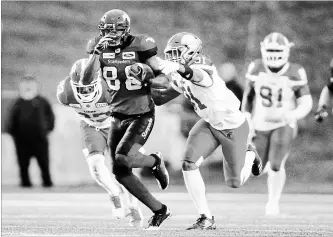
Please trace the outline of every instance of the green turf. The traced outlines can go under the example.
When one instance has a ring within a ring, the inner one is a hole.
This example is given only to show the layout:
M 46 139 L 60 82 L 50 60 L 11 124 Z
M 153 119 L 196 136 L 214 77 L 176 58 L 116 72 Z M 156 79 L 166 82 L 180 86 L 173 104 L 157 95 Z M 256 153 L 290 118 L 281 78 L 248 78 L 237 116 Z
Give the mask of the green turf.
M 217 231 L 184 231 L 186 227 L 192 224 L 196 218 L 196 212 L 189 198 L 187 193 L 180 193 L 160 192 L 154 194 L 171 208 L 173 216 L 163 224 L 160 231 L 145 231 L 127 227 L 127 219 L 119 220 L 112 217 L 111 209 L 107 195 L 100 193 L 29 193 L 20 192 L 16 193 L 2 193 L 2 236 L 110 236 L 114 237 L 127 236 L 170 236 L 174 237 L 183 236 L 270 236 L 274 237 L 279 236 L 333 236 L 333 195 L 305 195 L 287 194 L 282 197 L 281 204 L 282 215 L 273 218 L 263 216 L 266 194 L 209 193 L 208 198 L 217 222 Z M 146 223 L 151 214 L 148 209 L 143 208 Z

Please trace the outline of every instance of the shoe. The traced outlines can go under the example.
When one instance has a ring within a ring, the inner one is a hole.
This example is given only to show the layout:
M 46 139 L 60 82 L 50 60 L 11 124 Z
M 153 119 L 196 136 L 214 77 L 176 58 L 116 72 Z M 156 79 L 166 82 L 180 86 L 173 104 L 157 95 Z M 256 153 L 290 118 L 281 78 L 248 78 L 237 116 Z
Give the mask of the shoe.
M 265 215 L 268 216 L 276 216 L 280 214 L 280 212 L 279 203 L 277 202 L 272 202 L 270 201 L 266 203 L 265 210 Z
M 129 226 L 132 227 L 141 227 L 143 226 L 143 222 L 144 218 L 141 209 L 138 207 L 130 207 L 129 210 L 128 215 L 127 213 L 126 217 L 129 217 Z
M 250 143 L 248 145 L 248 149 L 246 150 L 250 151 L 253 151 L 255 154 L 255 158 L 253 162 L 252 169 L 252 173 L 254 176 L 258 176 L 262 173 L 263 169 L 263 164 L 261 159 L 254 145 Z
M 144 230 L 159 230 L 161 224 L 166 220 L 171 217 L 172 214 L 169 208 L 165 206 L 165 210 L 164 212 L 159 214 L 155 214 L 149 219 L 147 228 Z
M 124 218 L 125 214 L 124 206 L 122 200 L 120 196 L 112 196 L 110 197 L 112 205 L 112 210 L 113 216 L 114 216 L 119 219 L 122 218 Z
M 157 179 L 158 184 L 162 190 L 164 190 L 168 187 L 169 183 L 169 175 L 165 165 L 163 157 L 161 153 L 159 152 L 154 153 L 156 154 L 151 154 L 158 162 L 158 164 L 152 167 L 152 172 L 155 177 L 156 181 Z
M 190 227 L 186 229 L 189 230 L 199 229 L 204 230 L 209 230 L 216 229 L 216 225 L 215 223 L 214 216 L 212 216 L 212 219 L 208 218 L 206 215 L 202 214 L 201 215 L 196 221 L 197 222 Z

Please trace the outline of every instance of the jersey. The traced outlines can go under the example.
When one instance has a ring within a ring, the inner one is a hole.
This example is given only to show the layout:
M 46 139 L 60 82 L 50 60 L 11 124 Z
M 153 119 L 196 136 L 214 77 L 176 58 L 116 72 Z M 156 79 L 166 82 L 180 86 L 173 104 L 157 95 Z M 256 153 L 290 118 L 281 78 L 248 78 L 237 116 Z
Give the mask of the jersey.
M 121 47 L 109 47 L 103 50 L 100 55 L 101 71 L 100 70 L 102 76 L 105 80 L 110 90 L 110 101 L 111 111 L 129 115 L 146 113 L 154 109 L 154 104 L 150 94 L 150 90 L 149 87 L 143 87 L 140 81 L 129 75 L 130 66 L 135 63 L 145 63 L 147 59 L 157 54 L 157 47 L 155 41 L 150 37 L 142 35 L 135 36 L 130 35 Z M 89 41 L 87 48 L 88 53 L 93 53 L 95 45 L 99 42 L 101 35 Z
M 184 94 L 185 97 L 190 100 L 197 114 L 214 128 L 218 130 L 231 129 L 239 127 L 245 120 L 244 114 L 239 110 L 240 102 L 234 94 L 234 93 L 227 88 L 224 81 L 220 77 L 217 72 L 216 68 L 208 57 L 204 56 L 200 56 L 189 66 L 193 69 L 197 69 L 203 72 L 204 78 L 202 81 L 197 83 L 183 78 L 178 73 L 174 73 L 170 76 L 172 77 L 171 86 L 177 91 Z
M 106 128 L 110 127 L 112 117 L 111 119 L 110 115 L 111 115 L 109 102 L 110 100 L 110 96 L 108 90 L 108 86 L 104 80 L 100 80 L 99 88 L 102 92 L 96 97 L 94 101 L 87 103 L 80 102 L 79 98 L 77 97 L 72 88 L 70 81 L 70 77 L 66 77 L 64 80 L 59 83 L 57 90 L 57 98 L 60 103 L 66 106 L 68 106 L 74 109 L 80 118 L 82 120 L 87 123 L 87 124 L 96 128 Z
M 246 76 L 248 84 L 255 93 L 252 115 L 252 120 L 254 129 L 263 131 L 278 128 L 286 125 L 284 118 L 287 112 L 296 108 L 296 99 L 310 94 L 307 79 L 306 73 L 303 67 L 297 64 L 291 63 L 286 63 L 278 73 L 271 72 L 263 63 L 261 59 L 257 59 L 249 65 Z

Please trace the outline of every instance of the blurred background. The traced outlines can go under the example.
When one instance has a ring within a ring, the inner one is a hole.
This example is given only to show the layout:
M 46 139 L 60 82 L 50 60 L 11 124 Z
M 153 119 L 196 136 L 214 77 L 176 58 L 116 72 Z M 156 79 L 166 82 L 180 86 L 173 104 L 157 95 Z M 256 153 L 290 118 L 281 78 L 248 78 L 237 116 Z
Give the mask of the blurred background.
M 56 85 L 67 76 L 73 63 L 80 58 L 86 57 L 85 48 L 88 40 L 98 34 L 97 25 L 103 14 L 110 9 L 117 8 L 124 10 L 131 18 L 131 33 L 146 34 L 156 39 L 159 50 L 159 56 L 163 57 L 163 50 L 169 37 L 180 31 L 188 31 L 197 35 L 202 39 L 205 53 L 211 57 L 216 66 L 228 63 L 230 70 L 223 78 L 235 78 L 242 87 L 244 83 L 244 75 L 248 65 L 253 60 L 260 57 L 260 43 L 266 35 L 274 31 L 280 32 L 296 45 L 291 50 L 290 61 L 298 63 L 305 67 L 314 101 L 314 111 L 318 102 L 320 92 L 329 77 L 329 63 L 333 55 L 333 2 L 328 2 L 207 2 L 70 2 L 7 2 L 1 1 L 2 22 L 1 43 L 1 122 L 2 132 L 6 129 L 8 110 L 12 102 L 17 96 L 17 87 L 19 79 L 27 73 L 35 75 L 41 85 L 41 91 L 52 103 L 56 118 L 55 130 L 50 135 L 50 150 L 51 171 L 55 186 L 83 187 L 96 186 L 90 175 L 82 153 L 78 118 L 72 110 L 56 103 Z M 316 124 L 311 114 L 299 123 L 298 135 L 286 165 L 287 177 L 285 192 L 306 192 L 333 193 L 333 122 L 332 115 L 323 125 Z M 171 174 L 171 183 L 184 189 L 180 167 L 183 148 L 188 132 L 198 118 L 182 99 L 178 98 L 164 106 L 157 108 L 155 127 L 145 147 L 148 152 L 161 151 L 169 162 L 169 170 Z M 2 186 L 17 186 L 19 182 L 14 146 L 11 137 L 3 132 L 1 136 Z M 219 149 L 201 168 L 208 187 L 233 191 L 225 186 L 222 172 L 221 153 Z M 266 192 L 266 177 L 260 177 L 248 182 L 242 190 L 249 191 Z M 40 182 L 40 174 L 33 159 L 30 171 L 33 183 L 38 186 Z M 146 174 L 147 183 L 151 178 Z

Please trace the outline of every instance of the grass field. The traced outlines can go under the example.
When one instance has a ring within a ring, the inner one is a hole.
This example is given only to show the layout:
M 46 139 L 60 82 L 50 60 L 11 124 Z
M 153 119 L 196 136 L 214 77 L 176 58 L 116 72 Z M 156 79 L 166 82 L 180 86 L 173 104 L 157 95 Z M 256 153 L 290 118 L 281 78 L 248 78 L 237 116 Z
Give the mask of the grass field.
M 186 227 L 192 224 L 197 217 L 196 212 L 189 198 L 187 193 L 158 192 L 154 194 L 172 209 L 173 216 L 165 222 L 159 231 L 146 231 L 127 227 L 127 219 L 119 220 L 112 217 L 110 204 L 106 195 L 102 193 L 81 193 L 37 192 L 28 192 L 21 191 L 2 193 L 2 236 L 107 236 L 118 237 L 129 236 L 133 237 L 138 236 L 168 236 L 172 237 L 185 236 L 252 236 L 268 236 L 272 237 L 279 236 L 333 236 L 333 195 L 297 194 L 285 194 L 282 198 L 281 208 L 282 214 L 276 217 L 267 217 L 263 216 L 266 194 L 228 193 L 209 193 L 208 198 L 217 222 L 217 231 L 184 231 Z M 144 207 L 145 225 L 151 214 L 150 211 Z

